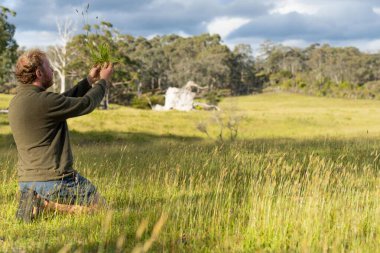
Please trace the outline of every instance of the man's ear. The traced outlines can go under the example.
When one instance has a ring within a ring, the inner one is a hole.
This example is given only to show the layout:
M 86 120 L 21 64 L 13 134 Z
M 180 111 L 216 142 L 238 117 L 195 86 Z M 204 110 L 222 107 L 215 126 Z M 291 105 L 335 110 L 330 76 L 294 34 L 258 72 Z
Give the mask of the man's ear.
M 37 68 L 36 73 L 37 78 L 41 78 L 42 74 L 42 73 L 40 69 L 41 68 Z

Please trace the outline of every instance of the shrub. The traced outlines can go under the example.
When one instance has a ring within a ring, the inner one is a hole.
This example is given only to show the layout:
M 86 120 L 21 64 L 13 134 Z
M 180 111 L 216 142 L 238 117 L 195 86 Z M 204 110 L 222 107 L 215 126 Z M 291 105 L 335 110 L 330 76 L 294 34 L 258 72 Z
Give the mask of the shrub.
M 131 102 L 131 106 L 134 108 L 141 109 L 150 109 L 151 107 L 149 103 L 150 103 L 150 101 L 146 95 L 143 95 L 139 97 L 138 96 L 134 97 Z
M 296 80 L 297 87 L 302 89 L 306 88 L 307 84 L 301 77 L 297 77 Z
M 134 97 L 131 102 L 131 106 L 134 108 L 141 109 L 151 109 L 153 105 L 158 105 L 156 104 L 163 105 L 164 105 L 165 101 L 165 97 L 161 95 L 154 95 L 150 96 L 146 95 L 143 95 L 139 97 L 138 96 Z
M 215 105 L 217 105 L 221 100 L 221 98 L 218 92 L 219 91 L 211 91 L 207 93 L 205 97 L 208 104 Z
M 165 96 L 161 95 L 153 95 L 149 97 L 151 105 L 155 105 L 159 104 L 160 105 L 164 105 L 165 103 Z

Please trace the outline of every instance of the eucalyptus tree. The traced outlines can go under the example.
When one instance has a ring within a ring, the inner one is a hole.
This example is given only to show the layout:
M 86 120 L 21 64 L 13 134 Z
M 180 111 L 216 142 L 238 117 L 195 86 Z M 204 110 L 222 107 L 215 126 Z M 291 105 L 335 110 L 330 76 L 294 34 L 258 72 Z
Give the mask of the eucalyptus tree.
M 66 83 L 67 75 L 67 67 L 68 63 L 72 60 L 68 51 L 68 44 L 74 35 L 75 29 L 73 21 L 70 19 L 64 19 L 66 20 L 57 21 L 57 27 L 60 43 L 49 47 L 48 52 L 51 64 L 54 70 L 57 74 L 59 78 L 60 83 L 59 88 L 60 93 L 65 92 L 66 88 L 69 88 Z
M 238 95 L 243 94 L 247 94 L 251 93 L 255 89 L 260 88 L 255 76 L 256 72 L 255 67 L 255 63 L 253 55 L 251 46 L 247 44 L 237 44 L 234 49 L 231 60 L 231 74 L 230 78 L 231 90 L 233 94 Z
M 14 38 L 15 31 L 16 27 L 12 24 L 8 22 L 8 15 L 14 16 L 17 14 L 12 10 L 3 6 L 0 6 L 1 13 L 0 14 L 0 92 L 9 92 L 10 89 L 15 86 L 16 81 L 13 76 L 13 67 L 17 59 L 18 55 L 17 50 L 18 46 Z

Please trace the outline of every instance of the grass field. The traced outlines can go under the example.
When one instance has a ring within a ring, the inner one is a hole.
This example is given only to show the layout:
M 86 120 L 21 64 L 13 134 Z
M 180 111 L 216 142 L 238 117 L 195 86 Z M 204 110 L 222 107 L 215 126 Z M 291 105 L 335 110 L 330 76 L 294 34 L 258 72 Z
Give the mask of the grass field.
M 76 169 L 95 183 L 110 205 L 110 209 L 90 215 L 75 216 L 46 214 L 35 224 L 21 224 L 14 219 L 17 202 L 16 151 L 11 135 L 6 115 L 0 115 L 0 251 L 21 252 L 141 252 L 148 249 L 155 252 L 380 252 L 380 180 L 379 173 L 380 145 L 380 102 L 376 101 L 320 98 L 289 94 L 262 94 L 264 95 L 224 99 L 221 105 L 222 113 L 198 111 L 188 112 L 158 112 L 138 110 L 114 105 L 109 111 L 96 111 L 90 115 L 69 120 Z M 238 124 L 237 140 L 229 141 L 229 128 L 223 130 L 224 141 L 218 140 L 221 125 Z M 10 97 L 0 94 L 0 109 L 7 107 Z M 199 123 L 207 127 L 209 136 L 197 130 Z

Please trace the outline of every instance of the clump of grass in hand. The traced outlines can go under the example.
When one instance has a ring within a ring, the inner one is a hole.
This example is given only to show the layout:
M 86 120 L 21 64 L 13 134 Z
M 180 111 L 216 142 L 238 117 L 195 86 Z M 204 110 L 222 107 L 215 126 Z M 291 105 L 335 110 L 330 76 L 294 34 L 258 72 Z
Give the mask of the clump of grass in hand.
M 90 5 L 88 2 L 85 9 L 81 11 L 81 14 L 83 18 L 84 24 L 84 28 L 83 28 L 86 32 L 86 36 L 87 46 L 89 50 L 90 56 L 93 66 L 99 65 L 103 65 L 105 63 L 112 63 L 114 64 L 119 62 L 119 59 L 116 58 L 112 56 L 111 50 L 109 45 L 105 42 L 102 43 L 98 45 L 95 41 L 91 41 L 89 35 L 90 30 L 91 32 L 91 26 L 88 22 L 88 12 Z M 107 22 L 103 21 L 102 24 L 110 24 Z M 98 30 L 99 26 L 100 25 L 94 25 Z M 79 12 L 76 8 L 76 11 L 79 15 Z M 98 19 L 98 17 L 95 18 Z M 96 35 L 98 35 L 97 32 Z
M 91 62 L 92 60 L 93 65 L 101 65 L 104 63 L 112 63 L 114 64 L 118 62 L 119 60 L 111 55 L 111 51 L 109 45 L 105 43 L 103 43 L 98 46 L 93 46 L 90 44 L 88 44 L 92 46 L 89 46 L 90 52 Z

